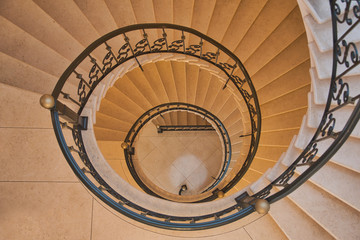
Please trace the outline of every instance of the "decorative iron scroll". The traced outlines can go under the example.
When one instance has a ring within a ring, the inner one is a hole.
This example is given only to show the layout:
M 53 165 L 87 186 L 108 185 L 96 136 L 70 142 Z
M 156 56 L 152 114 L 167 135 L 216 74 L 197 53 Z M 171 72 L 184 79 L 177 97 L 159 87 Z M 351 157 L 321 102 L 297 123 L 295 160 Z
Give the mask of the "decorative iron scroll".
M 261 128 L 261 115 L 256 93 L 250 79 L 243 65 L 236 56 L 220 44 L 208 37 L 192 29 L 170 24 L 141 24 L 122 28 L 105 35 L 93 43 L 76 58 L 60 78 L 52 94 L 56 101 L 61 95 L 75 105 L 76 111 L 80 115 L 90 96 L 96 87 L 109 73 L 122 64 L 130 60 L 135 60 L 141 69 L 139 57 L 143 55 L 155 53 L 163 53 L 182 54 L 205 61 L 221 70 L 228 79 L 224 86 L 231 82 L 241 95 L 247 107 L 251 125 L 251 141 L 248 155 L 240 172 L 245 173 L 255 155 L 258 145 Z M 249 197 L 253 199 L 263 198 L 272 203 L 288 195 L 308 179 L 328 161 L 344 143 L 359 120 L 360 116 L 360 95 L 352 93 L 351 85 L 346 80 L 346 75 L 355 68 L 359 66 L 359 58 L 357 45 L 348 40 L 349 32 L 358 31 L 360 1 L 340 0 L 330 0 L 333 29 L 333 69 L 328 98 L 322 119 L 316 132 L 311 140 L 304 150 L 283 173 L 265 188 Z M 146 209 L 131 202 L 108 185 L 93 166 L 84 148 L 81 131 L 78 127 L 69 122 L 60 122 L 58 112 L 52 109 L 52 117 L 55 133 L 63 153 L 71 168 L 84 185 L 96 196 L 117 211 L 131 218 L 143 223 L 162 228 L 180 230 L 196 230 L 212 228 L 233 222 L 246 216 L 254 211 L 254 205 L 241 204 L 241 200 L 234 201 L 235 204 L 220 211 L 200 216 L 188 216 L 184 217 L 166 215 Z M 354 105 L 353 112 L 342 128 L 336 120 L 338 110 L 349 104 Z M 76 96 L 72 96 L 64 90 L 64 86 L 69 80 L 77 82 Z M 63 131 L 71 131 L 74 143 L 69 145 L 64 136 Z M 337 36 L 337 28 L 339 24 L 347 25 L 348 29 L 341 36 Z M 168 39 L 167 30 L 177 31 L 180 39 Z M 326 151 L 317 157 L 320 145 L 331 141 Z M 160 33 L 159 38 L 150 40 L 149 36 L 152 29 Z M 110 46 L 112 42 L 122 43 L 118 50 Z M 300 168 L 307 168 L 300 174 L 294 174 Z M 140 39 L 134 39 L 136 35 L 140 35 Z M 187 35 L 191 34 L 192 38 L 186 39 Z M 228 191 L 231 186 L 222 190 Z M 240 173 L 236 179 L 242 178 Z
M 72 63 L 60 78 L 52 94 L 56 101 L 61 96 L 72 103 L 72 110 L 80 116 L 92 93 L 101 81 L 118 66 L 132 60 L 136 62 L 142 70 L 141 57 L 146 55 L 164 53 L 181 54 L 207 62 L 219 69 L 228 79 L 224 87 L 231 81 L 242 97 L 247 107 L 251 133 L 249 151 L 242 167 L 236 176 L 221 191 L 226 192 L 241 179 L 249 167 L 255 155 L 260 137 L 261 117 L 259 105 L 255 91 L 249 76 L 239 59 L 223 46 L 212 39 L 192 29 L 172 24 L 142 24 L 130 26 L 116 30 L 100 38 L 83 51 Z M 241 208 L 238 204 L 223 210 L 202 216 L 194 216 L 184 217 L 164 215 L 144 208 L 133 203 L 118 193 L 110 186 L 104 180 L 94 167 L 86 152 L 82 138 L 81 130 L 77 125 L 70 122 L 59 122 L 59 113 L 52 109 L 53 126 L 61 148 L 69 164 L 77 176 L 87 187 L 93 193 L 114 209 L 134 219 L 157 227 L 186 230 L 203 229 L 219 226 L 235 220 L 250 214 L 253 210 L 253 206 Z M 226 156 L 223 168 L 216 181 L 208 189 L 214 188 L 223 178 L 230 163 L 231 151 L 230 140 L 221 122 L 216 124 L 224 139 Z M 76 96 L 65 92 L 64 85 L 71 81 L 72 85 L 77 80 Z M 63 131 L 71 131 L 74 143 L 68 145 L 64 138 Z M 161 34 L 157 40 L 149 38 L 151 30 Z M 168 39 L 168 31 L 177 32 L 178 39 Z M 117 49 L 110 45 L 115 42 L 121 46 Z M 203 201 L 209 201 L 216 198 L 215 194 Z M 185 107 L 180 102 L 176 108 Z M 193 106 L 185 106 L 186 110 L 194 108 Z M 132 137 L 136 131 L 130 131 Z M 212 116 L 207 111 L 206 117 Z M 142 120 L 140 126 L 146 123 Z M 194 106 L 198 111 L 201 108 Z
M 265 188 L 259 192 L 253 195 L 253 197 L 261 198 L 265 198 L 272 203 L 284 197 L 293 191 L 308 179 L 334 155 L 348 137 L 360 118 L 360 93 L 351 94 L 351 86 L 344 79 L 349 72 L 359 66 L 360 61 L 356 44 L 348 40 L 350 32 L 355 31 L 360 32 L 359 24 L 360 20 L 360 1 L 340 0 L 330 0 L 333 31 L 333 68 L 328 98 L 326 106 L 319 126 L 313 137 L 299 157 L 277 178 Z M 336 121 L 336 116 L 339 110 L 349 104 L 354 105 L 353 112 L 344 125 L 341 130 L 335 131 Z M 328 147 L 323 154 L 317 157 L 320 142 Z M 339 35 L 337 29 L 340 24 L 347 25 L 347 29 L 343 34 Z M 294 175 L 298 167 L 302 167 L 302 174 Z M 274 186 L 278 188 L 276 192 Z

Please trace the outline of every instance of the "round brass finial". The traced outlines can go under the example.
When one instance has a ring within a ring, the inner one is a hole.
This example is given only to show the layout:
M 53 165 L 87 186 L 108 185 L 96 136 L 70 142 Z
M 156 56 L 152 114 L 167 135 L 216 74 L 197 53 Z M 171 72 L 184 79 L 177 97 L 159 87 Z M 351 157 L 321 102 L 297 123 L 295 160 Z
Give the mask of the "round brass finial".
M 121 142 L 121 146 L 123 149 L 127 149 L 129 147 L 128 143 L 124 142 L 122 144 Z
M 260 214 L 265 214 L 269 211 L 270 207 L 270 205 L 268 201 L 264 199 L 258 199 L 257 201 L 256 199 L 255 207 L 256 211 Z
M 217 194 L 218 198 L 223 198 L 224 196 L 224 192 L 222 191 L 218 191 Z
M 45 94 L 41 96 L 40 101 L 40 105 L 43 107 L 47 109 L 51 109 L 55 106 L 55 102 L 54 97 L 48 94 Z

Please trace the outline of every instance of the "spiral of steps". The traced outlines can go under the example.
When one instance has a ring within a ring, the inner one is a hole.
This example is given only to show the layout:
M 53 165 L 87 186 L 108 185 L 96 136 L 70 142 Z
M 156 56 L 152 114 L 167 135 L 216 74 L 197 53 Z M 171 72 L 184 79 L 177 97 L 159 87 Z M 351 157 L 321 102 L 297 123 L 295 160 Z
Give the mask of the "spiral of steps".
M 226 196 L 230 196 L 244 189 L 250 193 L 255 193 L 276 178 L 303 151 L 319 124 L 327 98 L 332 64 L 332 27 L 328 1 L 310 0 L 262 0 L 196 1 L 128 0 L 119 2 L 114 0 L 69 1 L 23 0 L 3 0 L 0 5 L 1 25 L 0 132 L 1 143 L 0 218 L 0 238 L 7 239 L 106 239 L 188 239 L 358 239 L 360 218 L 359 163 L 360 130 L 358 125 L 339 152 L 308 181 L 287 197 L 271 205 L 269 213 L 263 216 L 256 213 L 235 223 L 210 230 L 183 232 L 159 229 L 138 223 L 111 210 L 84 189 L 65 162 L 54 136 L 49 114 L 38 105 L 38 98 L 45 93 L 50 93 L 64 70 L 86 47 L 101 36 L 115 29 L 136 23 L 165 22 L 191 27 L 211 37 L 236 54 L 248 71 L 258 95 L 262 116 L 262 130 L 258 151 L 248 172 Z M 246 139 L 239 138 L 243 130 L 237 101 L 215 76 L 197 62 L 171 58 L 146 63 L 142 70 L 135 66 L 126 70 L 110 84 L 104 85 L 95 102 L 98 111 L 92 115 L 97 143 L 105 158 L 121 163 L 117 172 L 133 186 L 137 186 L 124 164 L 120 144 L 134 121 L 146 110 L 161 103 L 181 101 L 201 106 L 212 112 L 224 122 L 230 134 L 233 145 L 246 145 Z M 360 71 L 358 66 L 345 79 L 351 86 L 351 91 L 356 95 L 360 89 L 358 81 Z M 185 119 L 182 114 L 174 114 L 166 120 L 171 123 L 194 123 L 195 119 Z M 338 121 L 348 116 L 353 106 L 344 107 Z M 352 36 L 352 41 L 359 44 L 360 36 L 358 32 Z M 77 87 L 69 85 L 69 91 Z

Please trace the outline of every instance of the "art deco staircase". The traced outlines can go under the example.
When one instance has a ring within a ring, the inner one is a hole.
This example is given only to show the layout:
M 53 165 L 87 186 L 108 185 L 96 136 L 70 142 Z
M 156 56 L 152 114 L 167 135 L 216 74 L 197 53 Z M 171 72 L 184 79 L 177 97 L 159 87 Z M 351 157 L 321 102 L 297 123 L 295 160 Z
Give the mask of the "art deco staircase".
M 32 1 L 3 1 L 0 7 L 2 32 L 1 39 L 1 92 L 2 106 L 1 127 L 10 134 L 5 144 L 4 153 L 16 162 L 2 164 L 2 172 L 6 173 L 16 165 L 19 169 L 15 175 L 2 174 L 3 185 L 6 193 L 1 199 L 4 203 L 19 202 L 15 207 L 20 207 L 22 200 L 15 196 L 10 200 L 11 193 L 7 189 L 17 187 L 10 181 L 26 181 L 28 185 L 40 189 L 39 185 L 32 185 L 31 181 L 61 179 L 75 179 L 62 168 L 51 175 L 38 170 L 39 165 L 31 165 L 35 173 L 27 174 L 29 167 L 20 161 L 26 157 L 20 157 L 8 142 L 19 142 L 19 136 L 25 132 L 41 136 L 50 132 L 40 129 L 34 131 L 30 129 L 49 125 L 47 115 L 32 103 L 45 93 L 50 93 L 61 74 L 80 52 L 99 37 L 115 29 L 132 24 L 152 22 L 168 22 L 190 27 L 211 37 L 235 53 L 245 65 L 257 91 L 262 113 L 262 128 L 260 144 L 255 158 L 246 175 L 226 196 L 230 196 L 249 185 L 248 193 L 255 193 L 267 185 L 291 164 L 307 145 L 318 125 L 325 105 L 331 76 L 332 56 L 330 11 L 327 1 L 302 0 L 298 2 L 285 0 L 241 1 L 180 1 L 124 1 L 121 6 L 115 1 L 71 1 L 65 2 L 36 0 Z M 147 237 L 165 239 L 179 237 L 205 237 L 227 238 L 241 235 L 248 238 L 261 239 L 265 236 L 274 238 L 307 239 L 357 239 L 360 235 L 357 225 L 360 221 L 359 202 L 360 192 L 356 190 L 360 182 L 358 162 L 359 131 L 358 126 L 337 154 L 307 182 L 287 197 L 271 205 L 271 211 L 265 216 L 253 214 L 243 220 L 218 228 L 188 233 L 157 229 L 133 221 L 121 215 L 108 217 L 132 231 L 134 238 Z M 238 114 L 232 99 L 220 94 L 227 94 L 219 82 L 213 81 L 208 72 L 196 64 L 171 58 L 145 64 L 143 73 L 138 67 L 129 71 L 108 90 L 101 102 L 94 129 L 99 145 L 106 158 L 109 146 L 118 146 L 137 115 L 151 107 L 165 101 L 185 101 L 209 108 L 230 127 L 236 125 Z M 358 66 L 344 79 L 351 87 L 350 91 L 355 97 L 359 90 L 358 78 L 359 70 Z M 43 143 L 34 139 L 33 144 L 45 155 L 51 155 L 55 147 L 43 148 Z M 196 88 L 177 88 L 184 78 L 187 83 L 190 79 L 194 81 Z M 106 234 L 94 226 L 93 238 L 103 239 Z M 152 83 L 155 75 L 159 84 L 164 84 L 161 94 Z M 118 226 L 102 225 L 110 232 L 118 234 Z M 118 109 L 126 118 L 117 120 L 114 116 L 114 109 Z M 353 104 L 341 110 L 344 116 L 353 110 Z M 125 103 L 132 103 L 136 113 L 125 109 Z M 140 84 L 130 84 L 140 80 L 148 84 L 142 89 Z M 359 35 L 353 34 L 351 41 L 359 43 Z M 25 115 L 29 120 L 25 123 L 16 119 Z M 15 236 L 22 236 L 25 231 L 12 231 Z M 242 131 L 233 128 L 233 138 Z M 118 99 L 114 99 L 110 93 L 118 91 Z M 70 228 L 66 226 L 59 233 L 63 234 Z M 46 168 L 54 168 L 48 162 L 44 162 Z M 103 225 L 94 216 L 94 224 Z M 300 174 L 302 170 L 298 168 L 294 175 Z M 9 223 L 15 220 L 9 216 Z M 20 109 L 15 106 L 26 106 Z M 6 229 L 5 236 L 10 234 Z

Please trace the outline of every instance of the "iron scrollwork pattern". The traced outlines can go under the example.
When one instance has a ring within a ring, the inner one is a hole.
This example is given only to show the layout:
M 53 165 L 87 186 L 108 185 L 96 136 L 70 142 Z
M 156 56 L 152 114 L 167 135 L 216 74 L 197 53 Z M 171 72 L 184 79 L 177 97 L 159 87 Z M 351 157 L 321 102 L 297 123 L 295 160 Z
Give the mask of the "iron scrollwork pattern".
M 131 60 L 142 69 L 140 64 L 142 55 L 163 53 L 182 54 L 206 62 L 210 66 L 215 68 L 228 79 L 225 86 L 232 87 L 238 94 L 239 101 L 243 101 L 247 108 L 251 132 L 247 136 L 251 136 L 249 150 L 245 154 L 246 158 L 242 167 L 234 179 L 221 190 L 225 192 L 230 190 L 241 178 L 245 174 L 255 155 L 259 141 L 261 126 L 261 113 L 255 90 L 250 78 L 241 62 L 234 54 L 212 39 L 192 29 L 172 24 L 139 24 L 116 30 L 98 39 L 76 58 L 60 78 L 52 94 L 57 100 L 60 94 L 67 100 L 75 104 L 76 114 L 81 115 L 91 95 L 104 78 L 121 65 Z M 201 216 L 193 216 L 183 217 L 166 215 L 146 209 L 133 203 L 118 193 L 110 186 L 106 182 L 96 170 L 88 156 L 82 138 L 82 129 L 72 122 L 60 123 L 55 110 L 52 114 L 55 130 L 61 147 L 67 160 L 80 180 L 97 196 L 116 210 L 132 218 L 154 226 L 175 229 L 204 229 L 223 225 L 244 217 L 254 211 L 253 205 L 242 209 L 237 203 L 222 210 Z M 227 155 L 223 170 L 211 188 L 215 187 L 217 183 L 223 176 L 229 163 L 231 152 L 229 139 L 225 139 Z M 75 93 L 68 93 L 64 90 L 64 86 L 67 81 L 75 81 L 77 88 Z M 62 131 L 71 131 L 73 144 L 67 145 Z M 173 39 L 168 31 L 177 32 L 173 36 L 178 36 Z M 119 47 L 114 47 L 113 42 L 121 43 Z M 143 126 L 145 121 L 138 122 L 139 126 Z M 162 108 L 154 109 L 161 114 Z M 137 131 L 130 131 L 131 137 Z M 190 106 L 186 106 L 183 110 L 189 110 Z M 210 113 L 203 113 L 208 117 Z M 268 191 L 260 196 L 265 196 Z M 180 103 L 177 107 L 183 107 Z M 147 118 L 152 116 L 148 113 Z M 135 36 L 140 36 L 137 40 Z
M 309 178 L 335 154 L 334 148 L 338 149 L 351 133 L 350 129 L 354 128 L 359 119 L 360 105 L 359 101 L 355 104 L 360 97 L 360 94 L 355 95 L 351 95 L 351 87 L 349 83 L 345 81 L 347 73 L 359 66 L 360 62 L 357 46 L 356 44 L 348 40 L 349 34 L 353 31 L 359 31 L 360 15 L 360 0 L 353 1 L 349 0 L 330 0 L 334 41 L 333 44 L 333 73 L 331 78 L 329 95 L 321 121 L 313 137 L 304 150 L 285 171 L 264 189 L 253 195 L 253 197 L 265 198 L 271 203 L 280 199 L 293 191 Z M 336 125 L 336 116 L 339 110 L 349 104 L 355 105 L 352 114 L 342 128 L 338 126 L 339 130 L 335 131 Z M 326 140 L 332 140 L 331 144 L 328 144 L 327 150 L 328 154 L 319 154 L 319 144 Z M 337 30 L 340 24 L 347 25 L 347 30 L 339 36 Z M 298 167 L 307 168 L 302 170 L 303 174 L 294 175 Z M 275 187 L 280 188 L 280 191 L 274 192 L 270 191 Z
M 79 55 L 60 78 L 52 94 L 56 101 L 61 94 L 78 107 L 77 114 L 80 116 L 91 94 L 99 83 L 118 66 L 130 60 L 135 60 L 141 66 L 138 59 L 141 55 L 166 52 L 171 53 L 180 53 L 205 61 L 219 69 L 228 79 L 224 86 L 231 82 L 240 94 L 247 107 L 251 125 L 251 141 L 248 154 L 240 171 L 237 175 L 237 179 L 231 182 L 222 190 L 226 192 L 240 179 L 249 166 L 257 150 L 261 128 L 261 116 L 256 93 L 249 76 L 239 59 L 220 44 L 208 37 L 192 29 L 170 24 L 140 24 L 118 29 L 102 37 L 89 46 L 84 52 Z M 357 45 L 348 40 L 347 35 L 359 25 L 360 1 L 340 0 L 330 0 L 334 36 L 333 73 L 330 86 L 330 92 L 322 120 L 314 136 L 305 149 L 284 172 L 269 185 L 252 196 L 256 198 L 265 198 L 271 203 L 280 199 L 295 189 L 329 160 L 333 151 L 327 155 L 316 156 L 319 152 L 319 145 L 326 140 L 330 140 L 334 142 L 329 148 L 338 148 L 337 144 L 349 135 L 349 129 L 353 128 L 359 118 L 359 102 L 343 130 L 336 125 L 336 112 L 347 104 L 355 104 L 360 96 L 351 94 L 351 86 L 346 80 L 346 74 L 359 65 L 359 58 Z M 93 166 L 86 152 L 82 138 L 82 131 L 73 123 L 59 121 L 59 117 L 56 111 L 52 111 L 54 127 L 60 146 L 68 162 L 84 185 L 103 201 L 116 210 L 136 220 L 158 227 L 173 229 L 188 229 L 192 230 L 203 229 L 219 226 L 232 222 L 245 216 L 254 211 L 253 205 L 242 209 L 238 203 L 220 211 L 201 216 L 193 216 L 183 217 L 166 215 L 143 208 L 131 202 L 108 185 Z M 64 92 L 64 86 L 67 81 L 75 79 L 77 83 L 76 97 Z M 74 145 L 68 146 L 62 131 L 71 131 Z M 337 35 L 337 27 L 340 23 L 348 25 L 348 30 L 340 36 Z M 178 31 L 180 38 L 169 40 L 167 30 Z M 157 39 L 150 39 L 148 33 L 151 29 L 161 32 Z M 112 39 L 124 42 L 119 49 L 109 46 Z M 130 32 L 139 33 L 143 37 L 138 41 L 128 37 Z M 302 174 L 295 174 L 299 167 L 308 169 Z M 194 36 L 191 41 L 185 38 L 185 33 Z M 209 43 L 212 47 L 206 49 L 216 49 L 216 51 L 203 50 Z M 102 56 L 97 49 L 107 50 Z M 81 158 L 79 162 L 75 161 L 75 156 Z M 95 180 L 89 179 L 88 174 Z M 275 187 L 280 190 L 274 192 Z

